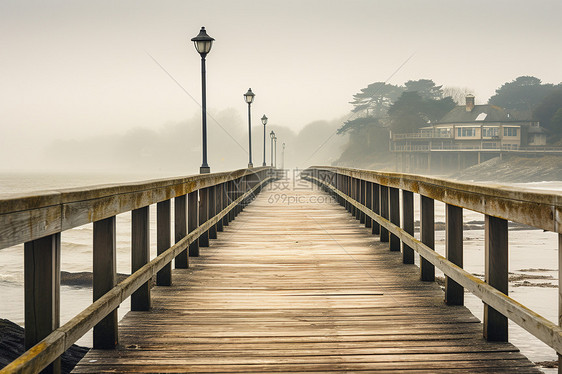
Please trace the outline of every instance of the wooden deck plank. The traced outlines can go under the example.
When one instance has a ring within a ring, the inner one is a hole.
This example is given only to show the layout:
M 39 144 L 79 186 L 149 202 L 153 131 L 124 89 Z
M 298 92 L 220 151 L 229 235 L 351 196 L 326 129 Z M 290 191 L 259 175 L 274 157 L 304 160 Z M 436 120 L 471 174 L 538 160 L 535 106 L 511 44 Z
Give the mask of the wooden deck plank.
M 286 205 L 268 203 L 270 192 L 266 189 L 197 257 L 190 260 L 190 269 L 173 269 L 173 286 L 153 288 L 153 309 L 149 312 L 129 312 L 119 325 L 120 346 L 113 351 L 91 350 L 75 369 L 75 373 L 127 372 L 197 372 L 205 373 L 314 372 L 448 372 L 541 372 L 510 343 L 488 343 L 482 337 L 482 324 L 463 306 L 444 306 L 443 291 L 435 283 L 419 281 L 419 269 L 413 265 L 403 265 L 400 252 L 388 252 L 388 243 L 382 243 L 341 207 L 335 203 Z M 308 189 L 289 192 L 305 201 L 324 192 Z

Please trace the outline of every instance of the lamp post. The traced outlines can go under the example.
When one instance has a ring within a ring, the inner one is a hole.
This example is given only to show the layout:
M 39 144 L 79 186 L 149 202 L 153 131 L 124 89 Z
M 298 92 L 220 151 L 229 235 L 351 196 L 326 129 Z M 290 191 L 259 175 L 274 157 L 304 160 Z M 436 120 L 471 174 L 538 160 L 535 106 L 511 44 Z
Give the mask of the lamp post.
M 273 157 L 274 157 L 273 153 L 274 151 L 274 147 L 273 143 L 274 143 L 275 134 L 273 130 L 270 132 L 271 144 L 271 164 L 272 168 L 274 165 L 274 161 Z
M 285 143 L 282 143 L 282 156 L 281 169 L 284 170 L 284 161 L 285 147 Z
M 249 90 L 244 94 L 244 98 L 246 102 L 248 105 L 248 115 L 249 137 L 249 159 L 248 168 L 252 168 L 253 167 L 252 160 L 252 155 L 251 134 L 251 103 L 253 102 L 255 94 L 252 91 L 250 87 Z
M 265 114 L 264 114 L 261 119 L 264 129 L 263 134 L 264 132 L 263 141 L 263 165 L 261 166 L 266 166 L 266 155 L 265 157 L 266 149 L 266 126 L 268 119 Z
M 276 163 L 277 159 L 277 154 L 276 150 L 277 138 L 275 134 L 274 139 L 274 149 L 275 147 L 274 156 L 274 165 L 275 169 L 277 165 Z
M 207 128 L 206 97 L 206 74 L 205 61 L 206 55 L 210 52 L 214 39 L 207 34 L 204 27 L 202 27 L 199 34 L 190 40 L 194 42 L 196 50 L 201 56 L 202 91 L 202 140 L 203 160 L 200 169 L 200 173 L 210 173 L 210 168 L 207 162 Z

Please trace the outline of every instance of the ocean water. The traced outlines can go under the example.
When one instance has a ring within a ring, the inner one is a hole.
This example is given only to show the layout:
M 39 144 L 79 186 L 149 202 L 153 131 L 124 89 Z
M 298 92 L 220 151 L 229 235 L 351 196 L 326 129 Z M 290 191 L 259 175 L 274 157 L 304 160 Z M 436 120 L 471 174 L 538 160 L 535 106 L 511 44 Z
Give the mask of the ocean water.
M 558 321 L 558 237 L 555 233 L 532 229 L 512 228 L 509 232 L 509 270 L 511 277 L 508 295 L 555 323 Z M 162 175 L 100 175 L 0 174 L 0 193 L 24 192 L 152 179 Z M 23 326 L 23 244 L 0 250 L 0 292 L 2 299 L 0 306 L 0 318 L 6 318 Z M 71 272 L 92 271 L 92 245 L 93 225 L 89 224 L 62 232 L 61 270 Z M 478 229 L 464 231 L 464 268 L 471 273 L 483 277 L 484 271 L 484 215 L 464 209 L 464 223 L 470 222 Z M 510 322 L 510 341 L 533 361 L 548 361 L 558 359 L 555 352 L 514 323 Z M 61 286 L 61 325 L 66 322 L 92 303 L 92 288 Z M 117 272 L 130 274 L 131 221 L 130 213 L 117 215 Z M 562 192 L 562 182 L 519 183 L 515 186 L 524 189 L 543 189 Z M 477 298 L 466 292 L 465 302 L 474 315 L 481 319 L 483 315 L 483 303 Z M 151 229 L 151 259 L 156 257 L 156 209 L 153 205 L 150 209 Z M 436 251 L 443 255 L 445 251 L 445 230 L 435 232 Z M 445 222 L 445 204 L 436 201 L 435 208 L 435 222 Z M 92 346 L 91 331 L 77 342 L 82 345 Z M 119 319 L 129 310 L 129 302 L 125 301 L 119 308 Z M 419 220 L 419 196 L 415 196 L 415 219 Z M 556 369 L 544 369 L 544 371 L 555 373 Z M 436 270 L 437 277 L 444 275 Z

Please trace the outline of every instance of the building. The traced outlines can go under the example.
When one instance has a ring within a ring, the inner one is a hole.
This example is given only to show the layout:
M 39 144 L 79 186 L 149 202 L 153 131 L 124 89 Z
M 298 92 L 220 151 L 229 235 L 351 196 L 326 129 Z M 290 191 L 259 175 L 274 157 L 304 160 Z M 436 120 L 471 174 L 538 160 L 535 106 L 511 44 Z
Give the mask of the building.
M 415 169 L 422 167 L 431 168 L 432 158 L 437 158 L 442 167 L 449 169 L 466 167 L 500 155 L 504 152 L 515 151 L 546 145 L 546 132 L 536 121 L 517 119 L 504 109 L 493 105 L 475 105 L 475 97 L 467 94 L 465 106 L 456 106 L 438 122 L 422 128 L 417 133 L 391 134 L 390 151 L 399 153 L 403 170 Z M 413 156 L 415 165 L 411 165 Z M 403 167 L 406 161 L 409 167 Z M 455 160 L 457 165 L 450 165 Z M 453 161 L 451 156 L 456 156 Z

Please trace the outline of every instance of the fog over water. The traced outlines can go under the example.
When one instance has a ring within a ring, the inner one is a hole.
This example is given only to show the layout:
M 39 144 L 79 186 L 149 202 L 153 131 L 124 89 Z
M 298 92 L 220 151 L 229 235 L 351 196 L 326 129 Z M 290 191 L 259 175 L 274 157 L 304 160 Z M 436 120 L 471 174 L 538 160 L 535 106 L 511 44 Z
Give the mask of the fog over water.
M 351 95 L 375 80 L 399 85 L 410 79 L 431 78 L 439 85 L 471 88 L 478 102 L 485 103 L 499 85 L 521 75 L 534 75 L 546 82 L 559 83 L 562 52 L 560 44 L 562 4 L 559 0 L 530 1 L 429 1 L 413 0 L 405 2 L 358 0 L 341 2 L 311 1 L 155 1 L 27 1 L 5 0 L 0 3 L 0 170 L 83 170 L 110 169 L 126 171 L 136 168 L 188 173 L 196 172 L 201 161 L 200 98 L 200 59 L 189 39 L 203 26 L 216 41 L 207 59 L 209 110 L 223 128 L 209 118 L 209 157 L 212 171 L 247 165 L 247 108 L 242 95 L 250 86 L 257 96 L 252 107 L 254 165 L 262 164 L 263 133 L 258 119 L 265 113 L 270 119 L 267 130 L 277 131 L 279 143 L 287 143 L 287 166 L 306 166 L 313 163 L 328 163 L 339 156 L 345 138 L 331 135 L 349 115 Z M 323 144 L 324 153 L 314 151 Z

